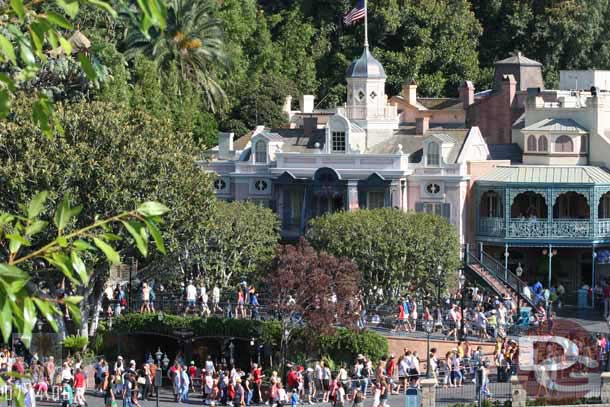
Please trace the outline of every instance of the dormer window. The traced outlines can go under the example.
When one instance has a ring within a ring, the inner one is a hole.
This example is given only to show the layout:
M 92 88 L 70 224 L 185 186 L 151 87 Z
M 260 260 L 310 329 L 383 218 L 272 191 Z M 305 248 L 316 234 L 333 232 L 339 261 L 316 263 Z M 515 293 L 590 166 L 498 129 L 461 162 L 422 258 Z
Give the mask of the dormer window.
M 548 140 L 546 136 L 544 135 L 543 135 L 538 138 L 538 151 L 541 152 L 547 152 L 548 150 Z
M 345 132 L 339 131 L 333 131 L 331 135 L 332 139 L 331 141 L 332 143 L 332 151 L 335 152 L 345 152 L 346 150 L 346 136 Z
M 255 145 L 255 163 L 258 164 L 266 164 L 267 162 L 267 144 L 263 141 L 258 141 Z
M 439 166 L 440 164 L 440 148 L 438 143 L 434 142 L 430 142 L 428 145 L 427 149 L 427 153 L 426 160 L 428 166 Z
M 537 150 L 537 143 L 536 138 L 534 135 L 530 135 L 527 139 L 527 150 L 531 152 L 536 152 Z
M 555 142 L 555 147 L 554 151 L 556 152 L 565 153 L 570 153 L 574 151 L 573 141 L 572 140 L 569 136 L 563 135 L 557 138 Z

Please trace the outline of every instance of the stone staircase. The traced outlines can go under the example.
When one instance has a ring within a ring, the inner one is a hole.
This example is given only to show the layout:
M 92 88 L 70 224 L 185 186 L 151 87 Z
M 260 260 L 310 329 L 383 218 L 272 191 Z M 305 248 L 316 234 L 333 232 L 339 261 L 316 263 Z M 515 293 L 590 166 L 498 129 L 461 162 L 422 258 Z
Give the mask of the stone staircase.
M 515 292 L 507 286 L 499 281 L 497 278 L 487 271 L 480 265 L 476 264 L 472 264 L 468 266 L 471 272 L 472 272 L 486 283 L 492 291 L 494 291 L 498 296 L 504 297 L 507 295 L 514 297 L 516 296 L 516 292 Z

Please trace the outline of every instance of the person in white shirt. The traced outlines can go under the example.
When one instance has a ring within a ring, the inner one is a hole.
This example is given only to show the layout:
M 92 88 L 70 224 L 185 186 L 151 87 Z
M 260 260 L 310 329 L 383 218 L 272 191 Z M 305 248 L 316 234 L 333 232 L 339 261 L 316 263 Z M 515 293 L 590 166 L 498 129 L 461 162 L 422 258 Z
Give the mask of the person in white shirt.
M 212 311 L 213 313 L 217 311 L 222 312 L 222 308 L 219 306 L 220 298 L 220 288 L 216 285 L 215 285 L 212 290 Z
M 211 313 L 208 304 L 209 299 L 207 291 L 205 286 L 202 284 L 200 288 L 200 292 L 202 311 L 202 316 L 205 317 L 209 316 Z
M 196 307 L 196 303 L 197 291 L 196 287 L 193 285 L 192 281 L 188 281 L 190 282 L 186 288 L 186 292 L 187 306 L 185 310 L 185 314 L 188 314 L 191 310 L 195 311 Z

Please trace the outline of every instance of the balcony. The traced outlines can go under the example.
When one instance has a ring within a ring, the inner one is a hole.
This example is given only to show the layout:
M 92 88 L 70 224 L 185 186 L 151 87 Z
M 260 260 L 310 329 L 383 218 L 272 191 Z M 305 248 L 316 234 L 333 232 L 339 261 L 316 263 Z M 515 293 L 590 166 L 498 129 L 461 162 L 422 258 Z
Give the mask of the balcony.
M 397 110 L 397 106 L 393 105 L 389 105 L 379 108 L 364 106 L 348 106 L 346 104 L 343 108 L 339 108 L 337 112 L 352 120 L 398 120 Z
M 599 220 L 594 228 L 592 221 L 588 219 L 511 219 L 507 220 L 503 218 L 493 217 L 483 217 L 479 219 L 478 228 L 478 236 L 493 237 L 504 239 L 535 240 L 541 239 L 550 240 L 593 240 L 606 238 L 610 238 L 610 220 Z

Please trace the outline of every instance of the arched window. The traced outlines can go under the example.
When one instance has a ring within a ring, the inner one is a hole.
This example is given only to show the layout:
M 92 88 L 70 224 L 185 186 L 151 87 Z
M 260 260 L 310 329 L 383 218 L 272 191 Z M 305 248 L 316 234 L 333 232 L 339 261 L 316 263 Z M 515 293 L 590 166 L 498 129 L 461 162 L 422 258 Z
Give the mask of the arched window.
M 601 196 L 599 201 L 598 208 L 598 218 L 603 219 L 609 219 L 610 217 L 610 192 L 606 192 L 605 194 Z
M 548 208 L 544 196 L 538 193 L 531 191 L 527 191 L 517 195 L 514 199 L 511 205 L 511 218 L 518 219 L 547 219 L 547 210 Z
M 428 167 L 429 166 L 439 166 L 440 164 L 440 148 L 438 143 L 434 142 L 430 142 L 427 147 L 427 155 L 426 159 Z
M 548 140 L 546 136 L 543 135 L 538 138 L 538 151 L 541 152 L 546 152 L 548 149 Z
M 562 152 L 564 153 L 573 152 L 574 148 L 572 139 L 569 136 L 563 135 L 557 138 L 555 142 L 555 152 Z
M 537 146 L 536 137 L 532 135 L 530 135 L 527 140 L 527 150 L 531 152 L 536 152 L 537 150 Z
M 553 217 L 559 219 L 588 219 L 590 215 L 587 199 L 582 194 L 571 191 L 562 194 L 557 197 L 553 209 Z
M 255 145 L 255 163 L 266 164 L 267 162 L 267 144 L 263 141 L 258 141 Z
M 502 200 L 500 196 L 497 192 L 493 191 L 487 191 L 481 196 L 480 207 L 480 217 L 492 217 L 499 218 L 503 217 L 503 207 Z

